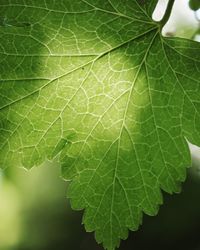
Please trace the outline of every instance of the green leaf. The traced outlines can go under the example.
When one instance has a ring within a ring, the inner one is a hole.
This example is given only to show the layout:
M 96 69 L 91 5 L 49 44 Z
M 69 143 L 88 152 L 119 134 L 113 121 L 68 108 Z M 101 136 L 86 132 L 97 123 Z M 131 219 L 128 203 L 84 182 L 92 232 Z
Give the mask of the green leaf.
M 189 6 L 192 10 L 197 11 L 200 7 L 200 1 L 198 0 L 190 0 L 189 2 Z
M 31 0 L 0 0 L 0 15 L 1 19 L 0 32 L 0 149 L 0 164 L 2 168 L 24 165 L 27 169 L 40 164 L 47 159 L 52 159 L 59 154 L 62 167 L 62 174 L 65 179 L 71 180 L 68 196 L 74 209 L 85 209 L 83 221 L 87 231 L 95 231 L 96 241 L 103 244 L 105 249 L 112 250 L 119 246 L 120 239 L 127 239 L 128 229 L 136 231 L 142 220 L 142 213 L 155 216 L 162 201 L 161 189 L 169 193 L 180 192 L 180 183 L 185 180 L 186 168 L 191 162 L 187 141 L 200 146 L 200 47 L 198 43 L 182 39 L 163 38 L 160 33 L 160 27 L 150 19 L 157 1 L 129 0 L 111 0 L 107 1 L 95 0 L 65 0 L 61 1 Z

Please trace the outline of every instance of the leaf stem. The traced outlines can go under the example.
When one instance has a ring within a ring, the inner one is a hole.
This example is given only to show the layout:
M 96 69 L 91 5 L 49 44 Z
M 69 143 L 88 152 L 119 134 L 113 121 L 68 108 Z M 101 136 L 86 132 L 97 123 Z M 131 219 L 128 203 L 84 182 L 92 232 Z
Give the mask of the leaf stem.
M 161 26 L 161 28 L 163 28 L 169 19 L 171 14 L 171 13 L 175 0 L 169 0 L 166 10 L 166 11 L 161 21 L 159 22 Z

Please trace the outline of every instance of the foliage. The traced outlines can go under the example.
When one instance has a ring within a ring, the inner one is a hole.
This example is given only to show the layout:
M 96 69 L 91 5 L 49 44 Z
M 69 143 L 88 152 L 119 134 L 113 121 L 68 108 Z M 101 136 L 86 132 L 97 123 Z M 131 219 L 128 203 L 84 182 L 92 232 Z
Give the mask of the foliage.
M 162 202 L 161 189 L 169 193 L 180 192 L 180 183 L 185 180 L 186 168 L 191 162 L 187 141 L 200 146 L 200 45 L 192 41 L 175 38 L 163 38 L 160 31 L 164 23 L 153 23 L 151 16 L 157 1 L 129 0 L 113 0 L 107 1 L 95 0 L 65 0 L 61 1 L 13 0 L 0 0 L 0 51 L 1 55 L 0 74 L 0 164 L 3 168 L 22 165 L 27 168 L 40 164 L 47 158 L 51 160 L 59 154 L 63 178 L 71 181 L 68 196 L 74 209 L 85 209 L 83 222 L 87 231 L 95 231 L 96 240 L 109 250 L 113 250 L 119 245 L 120 239 L 127 239 L 128 229 L 136 231 L 142 220 L 142 212 L 151 215 L 157 214 L 158 207 Z
M 190 0 L 189 3 L 190 8 L 195 11 L 199 9 L 200 8 L 200 4 L 199 0 Z

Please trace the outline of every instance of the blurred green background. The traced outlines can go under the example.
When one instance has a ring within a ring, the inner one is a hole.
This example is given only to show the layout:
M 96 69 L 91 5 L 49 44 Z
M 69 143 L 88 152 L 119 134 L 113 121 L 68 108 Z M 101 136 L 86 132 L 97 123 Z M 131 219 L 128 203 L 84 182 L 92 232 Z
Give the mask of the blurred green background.
M 60 171 L 59 166 L 56 162 L 48 162 L 41 166 L 28 171 L 18 168 L 8 169 L 0 173 L 0 250 L 102 250 L 102 247 L 96 244 L 93 234 L 85 232 L 83 225 L 81 223 L 82 212 L 75 212 L 71 210 L 69 202 L 66 197 L 68 183 L 60 178 Z M 136 232 L 131 232 L 128 240 L 122 242 L 119 250 L 148 250 L 152 249 L 173 250 L 181 249 L 186 250 L 200 250 L 200 149 L 191 145 L 191 150 L 193 157 L 193 166 L 188 172 L 188 176 L 187 180 L 183 185 L 182 193 L 178 195 L 170 195 L 164 194 L 164 205 L 161 206 L 158 216 L 154 217 L 144 216 L 143 226 Z M 199 23 L 193 12 L 189 9 L 187 0 L 176 0 L 176 2 L 170 20 L 164 28 L 163 34 L 169 36 L 179 36 L 197 40 L 199 39 Z M 161 0 L 159 5 L 153 17 L 157 20 L 161 15 L 166 2 L 165 0 Z

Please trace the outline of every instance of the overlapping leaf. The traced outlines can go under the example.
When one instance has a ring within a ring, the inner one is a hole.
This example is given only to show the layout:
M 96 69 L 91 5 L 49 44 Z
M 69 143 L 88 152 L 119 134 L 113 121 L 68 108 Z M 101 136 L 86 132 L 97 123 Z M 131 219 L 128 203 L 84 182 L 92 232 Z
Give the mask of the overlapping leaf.
M 103 244 L 106 249 L 112 250 L 119 245 L 119 240 L 127 238 L 128 230 L 136 230 L 141 222 L 143 212 L 150 215 L 155 215 L 162 200 L 160 188 L 170 193 L 180 191 L 180 182 L 185 179 L 186 167 L 190 165 L 190 156 L 186 139 L 195 144 L 200 146 L 200 44 L 191 41 L 180 39 L 167 39 L 160 36 L 160 27 L 152 22 L 150 17 L 157 1 L 111 0 L 106 1 L 96 0 L 64 0 L 60 1 L 36 0 L 0 0 L 0 113 L 0 163 L 2 168 L 22 165 L 27 168 L 37 165 L 60 154 L 63 177 L 72 181 L 68 193 L 73 209 L 85 209 L 84 222 L 87 231 L 95 231 L 97 241 Z

